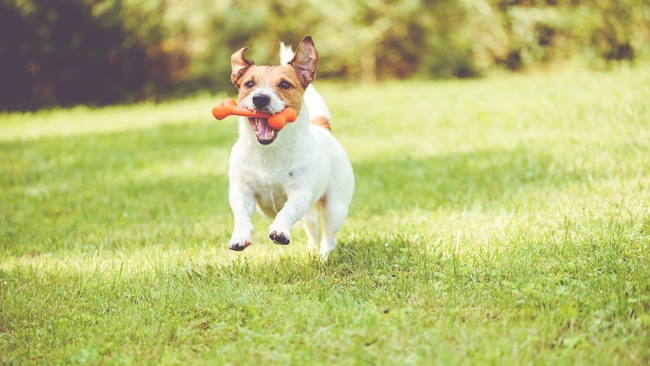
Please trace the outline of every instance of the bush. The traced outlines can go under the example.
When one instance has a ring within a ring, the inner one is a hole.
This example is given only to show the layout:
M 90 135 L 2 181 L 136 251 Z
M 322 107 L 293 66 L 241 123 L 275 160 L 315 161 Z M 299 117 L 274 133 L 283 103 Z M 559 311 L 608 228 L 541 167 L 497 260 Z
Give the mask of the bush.
M 160 14 L 165 10 L 161 8 L 144 10 L 119 0 L 109 1 L 71 0 L 24 1 L 1 0 L 0 5 L 0 23 L 3 29 L 0 44 L 0 58 L 2 62 L 0 92 L 0 109 L 32 109 L 50 105 L 103 104 L 131 101 L 161 93 L 173 83 L 174 68 L 183 62 L 183 55 L 163 49 L 165 31 Z
M 476 77 L 495 69 L 517 70 L 579 57 L 596 67 L 603 67 L 619 60 L 650 59 L 650 4 L 645 0 L 393 0 L 386 1 L 346 0 L 273 0 L 257 2 L 218 0 L 0 0 L 0 58 L 1 62 L 0 109 L 31 109 L 49 105 L 100 104 L 123 102 L 202 90 L 233 90 L 229 80 L 231 54 L 243 46 L 251 47 L 250 57 L 259 63 L 276 63 L 279 40 L 295 45 L 307 34 L 313 35 L 320 54 L 319 78 L 360 79 L 370 82 L 379 79 L 419 77 L 428 78 Z

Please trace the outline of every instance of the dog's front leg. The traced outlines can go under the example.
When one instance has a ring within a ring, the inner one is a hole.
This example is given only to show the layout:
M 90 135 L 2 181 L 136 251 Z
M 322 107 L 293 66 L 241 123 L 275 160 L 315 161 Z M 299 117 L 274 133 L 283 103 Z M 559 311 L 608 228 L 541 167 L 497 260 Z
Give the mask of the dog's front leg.
M 229 245 L 230 250 L 240 251 L 243 250 L 251 244 L 252 236 L 254 229 L 251 220 L 255 210 L 256 203 L 254 194 L 250 186 L 243 183 L 234 184 L 231 180 L 231 186 L 229 192 L 229 200 L 232 211 L 234 215 L 234 230 Z
M 269 238 L 278 244 L 286 245 L 290 244 L 291 239 L 290 230 L 293 225 L 305 215 L 310 206 L 312 192 L 305 190 L 295 190 L 287 193 L 287 201 L 276 217 L 274 221 L 269 228 Z

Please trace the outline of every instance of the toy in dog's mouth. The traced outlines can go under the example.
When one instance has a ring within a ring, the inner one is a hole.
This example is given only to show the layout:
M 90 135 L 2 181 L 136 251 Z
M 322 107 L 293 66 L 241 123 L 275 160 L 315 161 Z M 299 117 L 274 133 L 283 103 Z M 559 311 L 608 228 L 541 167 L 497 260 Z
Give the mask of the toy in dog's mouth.
M 268 119 L 256 118 L 248 118 L 249 122 L 257 135 L 257 139 L 260 144 L 266 145 L 270 144 L 275 140 L 277 136 L 279 131 L 272 128 L 268 123 Z

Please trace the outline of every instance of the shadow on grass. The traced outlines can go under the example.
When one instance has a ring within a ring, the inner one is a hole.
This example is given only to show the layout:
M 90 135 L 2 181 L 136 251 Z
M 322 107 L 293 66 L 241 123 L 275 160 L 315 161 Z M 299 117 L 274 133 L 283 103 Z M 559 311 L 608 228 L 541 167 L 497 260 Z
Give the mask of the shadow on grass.
M 0 248 L 15 255 L 60 249 L 89 244 L 108 247 L 114 244 L 125 247 L 141 242 L 144 236 L 148 242 L 177 240 L 182 242 L 197 221 L 210 217 L 230 215 L 227 204 L 227 178 L 224 173 L 230 148 L 236 137 L 231 129 L 211 123 L 199 124 L 159 126 L 155 128 L 97 135 L 50 138 L 21 142 L 0 143 L 0 176 Z M 121 231 L 129 231 L 134 235 L 132 243 L 115 244 L 116 234 Z
M 431 243 L 424 239 L 414 239 L 407 236 L 390 234 L 359 238 L 351 238 L 346 241 L 341 241 L 336 249 L 330 255 L 327 261 L 322 261 L 320 257 L 313 253 L 308 257 L 300 256 L 285 256 L 272 260 L 256 261 L 250 262 L 246 259 L 238 260 L 226 265 L 207 267 L 209 275 L 225 275 L 234 280 L 238 278 L 249 281 L 252 277 L 263 284 L 308 282 L 317 279 L 333 279 L 337 282 L 357 281 L 368 276 L 394 276 L 398 273 L 406 273 L 416 270 L 429 269 L 433 270 L 432 266 L 439 266 L 443 256 L 443 249 L 440 243 Z
M 405 157 L 367 162 L 355 165 L 355 171 L 358 189 L 355 194 L 355 204 L 367 214 L 377 214 L 387 210 L 432 209 L 443 207 L 458 209 L 474 205 L 509 205 L 518 194 L 525 193 L 529 199 L 538 200 L 538 193 L 561 188 L 569 184 L 595 177 L 595 172 L 568 169 L 563 162 L 558 162 L 550 155 L 543 155 L 530 151 L 524 147 L 511 150 L 492 150 L 434 156 L 418 159 Z
M 55 242 L 58 249 L 70 248 L 71 242 L 111 242 L 115 232 L 133 232 L 133 243 L 145 238 L 151 243 L 176 241 L 183 242 L 197 221 L 209 217 L 219 220 L 222 226 L 230 215 L 227 199 L 227 161 L 230 149 L 236 138 L 231 126 L 222 126 L 212 123 L 158 126 L 154 128 L 96 135 L 49 138 L 23 142 L 0 143 L 3 156 L 0 199 L 0 247 L 16 255 L 37 251 L 47 251 Z M 512 198 L 521 193 L 530 199 L 540 199 L 537 195 L 594 176 L 593 172 L 571 170 L 548 155 L 541 155 L 521 147 L 513 150 L 478 151 L 415 159 L 404 157 L 353 164 L 357 180 L 352 215 L 377 215 L 392 210 L 433 209 L 444 207 L 454 210 L 473 205 L 509 205 L 522 203 Z M 202 232 L 198 240 L 215 241 L 214 233 Z M 120 247 L 132 246 L 127 237 L 121 242 Z

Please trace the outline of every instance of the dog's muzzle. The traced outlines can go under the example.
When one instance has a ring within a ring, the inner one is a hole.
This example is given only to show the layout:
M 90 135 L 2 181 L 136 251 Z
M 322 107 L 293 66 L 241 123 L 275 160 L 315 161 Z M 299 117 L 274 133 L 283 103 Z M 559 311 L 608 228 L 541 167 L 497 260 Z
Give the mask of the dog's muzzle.
M 260 110 L 263 109 L 268 106 L 270 102 L 270 98 L 268 95 L 264 94 L 259 94 L 252 97 L 253 104 L 255 105 L 256 109 Z

